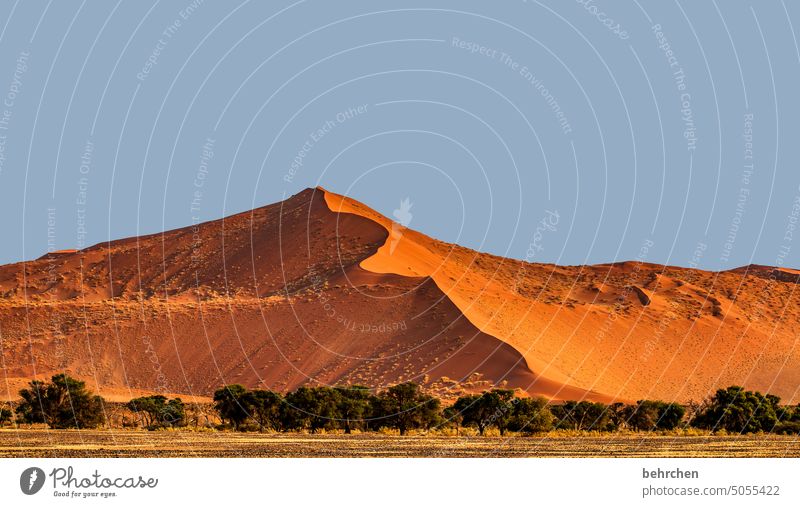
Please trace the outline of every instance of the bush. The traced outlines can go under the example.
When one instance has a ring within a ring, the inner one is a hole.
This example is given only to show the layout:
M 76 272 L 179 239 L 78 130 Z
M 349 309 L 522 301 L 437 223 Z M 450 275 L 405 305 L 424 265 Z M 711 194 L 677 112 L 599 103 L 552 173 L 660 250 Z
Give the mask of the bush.
M 72 378 L 63 373 L 52 376 L 50 383 L 34 380 L 29 383 L 29 387 L 19 391 L 21 399 L 16 409 L 19 419 L 26 423 L 44 423 L 53 428 L 96 428 L 104 422 L 104 400 L 99 396 L 94 395 L 86 389 L 85 382 Z
M 779 422 L 774 428 L 773 432 L 777 434 L 788 435 L 796 435 L 800 434 L 800 421 L 787 421 L 785 422 Z

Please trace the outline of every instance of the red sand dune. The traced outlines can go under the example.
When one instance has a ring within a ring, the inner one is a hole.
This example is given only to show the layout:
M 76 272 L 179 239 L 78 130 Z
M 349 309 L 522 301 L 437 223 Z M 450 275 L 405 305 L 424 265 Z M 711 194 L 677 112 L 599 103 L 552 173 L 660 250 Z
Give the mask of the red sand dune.
M 119 398 L 152 391 L 208 396 L 218 385 L 234 382 L 286 391 L 303 384 L 356 383 L 379 387 L 407 380 L 419 381 L 443 396 L 503 385 L 555 399 L 630 400 L 653 398 L 682 401 L 702 399 L 717 388 L 735 384 L 775 394 L 790 402 L 800 401 L 800 350 L 793 330 L 798 322 L 796 286 L 798 271 L 754 266 L 718 273 L 632 262 L 572 267 L 525 263 L 481 253 L 433 239 L 393 222 L 359 202 L 319 189 L 308 189 L 280 203 L 194 227 L 96 245 L 83 251 L 54 253 L 33 261 L 0 267 L 0 331 L 8 397 L 13 397 L 24 379 L 65 370 L 88 381 L 91 386 Z

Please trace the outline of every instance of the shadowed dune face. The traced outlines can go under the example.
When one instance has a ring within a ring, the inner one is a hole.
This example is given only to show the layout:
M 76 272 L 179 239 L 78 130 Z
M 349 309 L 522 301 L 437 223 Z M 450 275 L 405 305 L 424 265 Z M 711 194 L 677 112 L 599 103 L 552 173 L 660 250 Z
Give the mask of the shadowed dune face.
M 569 267 L 525 263 L 480 253 L 435 240 L 395 223 L 359 202 L 319 189 L 308 189 L 280 203 L 184 229 L 97 245 L 82 251 L 58 251 L 31 262 L 0 267 L 0 329 L 10 398 L 23 378 L 65 370 L 118 397 L 153 391 L 207 396 L 225 382 L 287 390 L 306 384 L 355 383 L 380 387 L 411 379 L 446 397 L 498 385 L 556 399 L 629 400 L 652 398 L 681 401 L 702 399 L 717 388 L 735 384 L 776 394 L 790 402 L 800 401 L 800 352 L 794 330 L 798 323 L 796 271 L 752 266 L 720 274 L 630 262 L 608 265 Z

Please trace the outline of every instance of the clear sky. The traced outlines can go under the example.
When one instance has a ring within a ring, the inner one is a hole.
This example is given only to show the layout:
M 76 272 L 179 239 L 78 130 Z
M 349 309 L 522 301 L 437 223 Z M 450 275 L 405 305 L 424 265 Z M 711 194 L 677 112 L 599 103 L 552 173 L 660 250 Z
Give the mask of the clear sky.
M 0 263 L 36 258 L 49 249 L 79 248 L 103 241 L 179 227 L 268 204 L 316 184 L 361 200 L 391 217 L 396 210 L 411 227 L 441 239 L 491 253 L 536 261 L 575 264 L 633 259 L 721 270 L 751 263 L 800 266 L 793 230 L 800 200 L 800 101 L 797 91 L 800 75 L 800 5 L 779 1 L 501 1 L 432 0 L 420 3 L 397 0 L 333 1 L 7 1 L 0 3 L 0 203 L 2 207 Z

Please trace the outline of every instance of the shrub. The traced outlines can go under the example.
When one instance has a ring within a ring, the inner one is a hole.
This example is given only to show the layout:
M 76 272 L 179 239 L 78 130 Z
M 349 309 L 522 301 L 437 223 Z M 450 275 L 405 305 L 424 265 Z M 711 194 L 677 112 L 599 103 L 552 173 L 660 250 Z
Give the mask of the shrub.
M 800 434 L 800 421 L 786 421 L 784 422 L 780 422 L 774 426 L 773 432 L 777 434 L 790 435 L 796 435 Z

